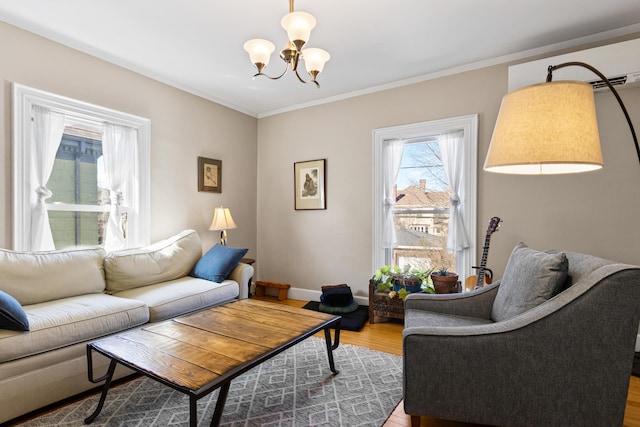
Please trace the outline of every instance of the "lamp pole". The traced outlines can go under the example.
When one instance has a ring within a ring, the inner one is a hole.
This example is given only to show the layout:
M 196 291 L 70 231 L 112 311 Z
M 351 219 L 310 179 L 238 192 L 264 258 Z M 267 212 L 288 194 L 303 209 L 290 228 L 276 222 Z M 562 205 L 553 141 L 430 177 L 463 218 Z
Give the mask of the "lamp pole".
M 548 68 L 548 72 L 546 80 L 548 82 L 552 82 L 552 72 L 558 69 L 571 66 L 579 66 L 589 70 L 601 78 L 614 95 L 616 98 L 624 114 L 630 129 L 634 143 L 639 162 L 640 162 L 640 148 L 635 130 L 634 128 L 627 110 L 617 91 L 606 76 L 594 67 L 586 63 L 574 61 L 575 62 L 568 62 L 557 65 L 550 65 Z

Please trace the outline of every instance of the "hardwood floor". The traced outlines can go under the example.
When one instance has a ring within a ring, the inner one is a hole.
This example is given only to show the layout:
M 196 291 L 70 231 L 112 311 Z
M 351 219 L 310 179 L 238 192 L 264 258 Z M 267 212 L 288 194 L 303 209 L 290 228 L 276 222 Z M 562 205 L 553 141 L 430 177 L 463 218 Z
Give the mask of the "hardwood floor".
M 398 355 L 402 355 L 402 334 L 403 324 L 399 321 L 391 319 L 372 325 L 367 323 L 360 332 L 342 331 L 340 340 L 341 344 L 350 344 L 369 348 L 375 350 Z M 623 427 L 640 427 L 640 377 L 631 376 Z M 410 419 L 404 412 L 401 401 L 382 427 L 407 427 L 411 426 Z M 427 417 L 421 417 L 420 427 L 479 427 L 479 425 L 438 419 Z M 22 422 L 36 417 L 40 414 L 48 412 L 61 406 L 81 399 L 91 394 L 97 394 L 99 391 L 93 391 L 67 400 L 14 420 Z M 307 301 L 290 300 L 278 301 L 275 297 L 265 296 L 263 297 L 252 297 L 261 300 L 279 303 L 301 308 Z M 324 334 L 319 332 L 318 337 L 324 338 Z M 11 423 L 7 425 L 15 425 Z
M 390 320 L 386 322 L 376 323 L 372 325 L 367 323 L 361 332 L 341 331 L 341 343 L 356 345 L 380 351 L 398 355 L 402 355 L 402 322 Z M 640 377 L 631 376 L 623 427 L 640 427 Z M 401 402 L 391 415 L 383 427 L 407 427 L 411 425 L 410 419 L 404 412 Z M 479 425 L 422 417 L 420 427 L 471 427 Z M 301 307 L 307 302 L 287 299 L 279 303 Z M 276 298 L 267 296 L 258 298 L 268 301 L 278 302 Z

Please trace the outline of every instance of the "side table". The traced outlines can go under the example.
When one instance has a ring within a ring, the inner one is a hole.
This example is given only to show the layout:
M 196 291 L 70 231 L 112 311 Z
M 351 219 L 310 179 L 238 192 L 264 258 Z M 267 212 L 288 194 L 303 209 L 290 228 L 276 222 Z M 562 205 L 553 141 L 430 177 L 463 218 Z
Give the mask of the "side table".
M 373 280 L 369 280 L 369 323 L 371 324 L 375 323 L 375 316 L 387 317 L 389 318 L 404 319 L 404 301 L 399 298 L 390 298 L 386 292 L 378 292 L 376 288 L 376 284 Z

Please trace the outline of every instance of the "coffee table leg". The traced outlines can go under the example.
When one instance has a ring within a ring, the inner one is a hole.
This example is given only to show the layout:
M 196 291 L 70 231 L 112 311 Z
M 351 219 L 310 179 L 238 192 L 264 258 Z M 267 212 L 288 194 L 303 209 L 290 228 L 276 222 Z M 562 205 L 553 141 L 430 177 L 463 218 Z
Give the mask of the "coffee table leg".
M 336 349 L 339 345 L 340 326 L 338 322 L 335 331 L 335 339 L 333 345 L 331 338 L 330 327 L 325 328 L 324 331 L 329 363 L 331 371 L 335 374 L 337 374 L 340 372 L 336 370 L 333 355 L 333 349 Z
M 215 427 L 219 426 L 224 408 L 228 394 L 230 386 L 230 381 L 222 385 L 220 389 L 213 417 L 211 423 L 211 427 Z
M 116 360 L 112 359 L 109 366 L 107 373 L 104 378 L 106 379 L 99 401 L 98 405 L 93 413 L 88 417 L 84 421 L 85 424 L 91 424 L 100 413 L 104 404 L 117 363 Z

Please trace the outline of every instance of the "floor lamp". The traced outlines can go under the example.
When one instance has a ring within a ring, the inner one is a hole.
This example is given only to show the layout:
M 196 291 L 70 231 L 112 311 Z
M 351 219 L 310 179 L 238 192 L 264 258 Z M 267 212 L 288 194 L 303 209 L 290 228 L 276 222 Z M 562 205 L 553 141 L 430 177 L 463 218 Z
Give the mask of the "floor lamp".
M 598 75 L 606 84 L 616 98 L 625 116 L 631 132 L 639 162 L 640 162 L 640 149 L 635 131 L 627 111 L 618 93 L 608 79 L 599 71 L 590 65 L 580 62 L 568 62 L 558 65 L 548 67 L 547 82 L 525 87 L 511 92 L 503 98 L 484 166 L 485 171 L 513 174 L 554 174 L 583 172 L 600 169 L 603 165 L 592 86 L 588 83 L 575 81 L 552 81 L 552 72 L 557 69 L 572 66 L 578 66 L 586 68 Z

